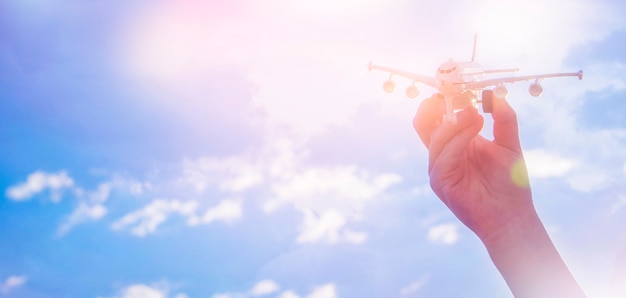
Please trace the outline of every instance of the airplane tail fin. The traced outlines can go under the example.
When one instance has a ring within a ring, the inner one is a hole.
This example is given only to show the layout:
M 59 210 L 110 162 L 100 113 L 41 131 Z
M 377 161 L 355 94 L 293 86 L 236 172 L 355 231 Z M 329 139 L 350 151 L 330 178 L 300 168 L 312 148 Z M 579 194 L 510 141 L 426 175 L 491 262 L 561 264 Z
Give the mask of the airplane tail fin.
M 474 43 L 472 55 L 471 62 L 476 62 L 477 56 L 477 50 L 478 34 L 475 34 L 474 37 Z

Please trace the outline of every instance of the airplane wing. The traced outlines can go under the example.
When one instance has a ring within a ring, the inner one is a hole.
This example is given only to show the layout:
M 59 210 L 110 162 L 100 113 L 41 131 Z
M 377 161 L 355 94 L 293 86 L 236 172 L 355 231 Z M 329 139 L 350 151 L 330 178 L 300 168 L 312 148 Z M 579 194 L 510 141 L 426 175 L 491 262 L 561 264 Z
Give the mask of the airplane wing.
M 389 73 L 393 75 L 398 75 L 409 79 L 416 82 L 420 82 L 429 86 L 436 88 L 435 79 L 432 77 L 424 76 L 412 73 L 383 66 L 375 65 L 370 62 L 368 65 L 368 70 L 380 70 Z
M 542 74 L 538 75 L 518 76 L 513 77 L 497 78 L 479 81 L 473 82 L 468 82 L 464 83 L 468 89 L 479 90 L 489 86 L 495 86 L 507 83 L 511 83 L 521 81 L 539 80 L 541 79 L 554 77 L 577 76 L 581 81 L 583 77 L 583 71 L 581 70 L 575 73 L 564 73 Z

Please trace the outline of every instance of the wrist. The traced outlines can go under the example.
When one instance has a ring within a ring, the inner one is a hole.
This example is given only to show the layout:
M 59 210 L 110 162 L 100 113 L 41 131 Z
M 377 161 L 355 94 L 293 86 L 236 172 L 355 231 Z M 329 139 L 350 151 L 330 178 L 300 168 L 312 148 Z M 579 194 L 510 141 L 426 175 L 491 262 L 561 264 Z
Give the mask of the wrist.
M 481 235 L 478 235 L 480 239 L 487 248 L 494 248 L 505 247 L 509 245 L 513 242 L 517 242 L 522 241 L 530 243 L 540 239 L 533 239 L 539 237 L 542 241 L 546 241 L 543 236 L 549 240 L 547 233 L 532 203 L 530 203 L 524 206 L 515 206 L 517 207 L 515 212 L 507 215 L 506 221 L 502 222 L 494 229 Z
M 553 244 L 533 206 L 520 213 L 504 226 L 488 236 L 481 239 L 488 251 L 491 258 L 516 297 L 585 297 L 584 292 L 580 288 Z

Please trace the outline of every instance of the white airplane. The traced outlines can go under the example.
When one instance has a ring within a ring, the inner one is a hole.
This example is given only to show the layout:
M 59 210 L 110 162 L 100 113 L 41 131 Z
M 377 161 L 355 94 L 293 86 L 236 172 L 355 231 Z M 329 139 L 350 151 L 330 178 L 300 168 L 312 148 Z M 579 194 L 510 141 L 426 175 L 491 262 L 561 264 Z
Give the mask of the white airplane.
M 419 93 L 416 83 L 419 82 L 438 89 L 438 96 L 446 100 L 446 113 L 443 120 L 452 123 L 456 123 L 456 116 L 453 112 L 471 105 L 477 106 L 481 102 L 484 113 L 491 113 L 493 97 L 504 98 L 509 94 L 505 84 L 514 82 L 536 80 L 529 86 L 528 90 L 531 96 L 538 97 L 543 93 L 543 88 L 539 83 L 545 78 L 555 77 L 576 76 L 582 81 L 583 75 L 583 70 L 572 73 L 558 73 L 483 79 L 484 75 L 499 73 L 510 73 L 519 71 L 519 69 L 502 69 L 484 70 L 476 61 L 477 35 L 475 35 L 471 62 L 459 62 L 451 59 L 441 64 L 433 78 L 383 66 L 375 65 L 370 62 L 368 66 L 368 70 L 381 70 L 390 74 L 388 79 L 383 84 L 384 91 L 391 93 L 396 88 L 391 76 L 396 75 L 407 78 L 413 82 L 406 90 L 406 95 L 410 98 L 418 97 Z M 482 90 L 479 101 L 477 94 Z M 489 87 L 495 87 L 492 89 L 484 89 Z

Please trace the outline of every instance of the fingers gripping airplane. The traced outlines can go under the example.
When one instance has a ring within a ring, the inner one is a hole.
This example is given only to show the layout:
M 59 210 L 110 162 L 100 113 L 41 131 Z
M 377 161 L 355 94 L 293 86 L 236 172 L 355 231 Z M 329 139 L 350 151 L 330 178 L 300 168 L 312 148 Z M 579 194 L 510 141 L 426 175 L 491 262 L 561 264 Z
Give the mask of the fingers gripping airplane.
M 459 62 L 451 59 L 441 64 L 433 78 L 383 66 L 375 65 L 370 62 L 368 66 L 369 70 L 379 70 L 389 73 L 389 77 L 383 84 L 384 91 L 391 93 L 395 88 L 395 83 L 392 79 L 393 75 L 407 78 L 413 82 L 406 90 L 407 97 L 414 98 L 420 94 L 416 83 L 421 83 L 436 88 L 439 92 L 434 95 L 445 99 L 446 111 L 442 121 L 455 124 L 456 120 L 455 110 L 463 109 L 470 105 L 482 104 L 483 112 L 491 113 L 492 109 L 493 97 L 504 98 L 509 94 L 505 84 L 521 81 L 528 81 L 535 80 L 530 85 L 528 90 L 531 96 L 538 97 L 543 93 L 543 88 L 540 83 L 544 78 L 574 76 L 582 80 L 584 71 L 569 73 L 556 73 L 483 79 L 484 75 L 488 75 L 500 73 L 511 73 L 519 71 L 519 69 L 500 69 L 484 70 L 476 61 L 477 35 L 475 35 L 472 59 L 468 62 Z M 480 91 L 480 100 L 478 97 Z

